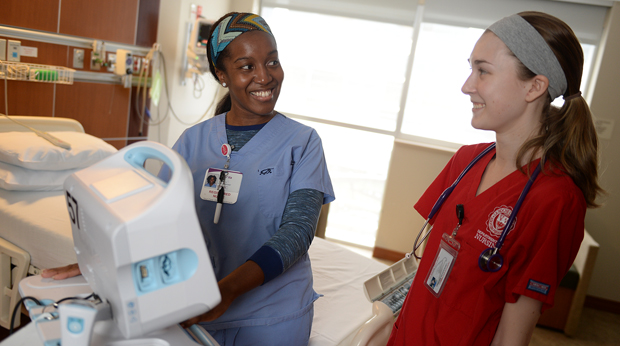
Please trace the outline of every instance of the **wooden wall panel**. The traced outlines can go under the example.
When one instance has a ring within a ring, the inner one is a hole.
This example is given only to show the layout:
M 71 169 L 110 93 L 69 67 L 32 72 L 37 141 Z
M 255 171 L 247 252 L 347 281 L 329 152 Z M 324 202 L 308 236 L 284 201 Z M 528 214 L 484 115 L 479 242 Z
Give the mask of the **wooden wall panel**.
M 57 32 L 58 24 L 59 0 L 0 0 L 0 24 L 15 26 L 53 32 Z
M 74 0 L 61 0 L 60 33 L 92 38 L 121 43 L 134 44 L 135 40 L 137 13 L 138 9 L 138 0 L 116 0 L 96 1 Z
M 83 0 L 0 0 L 0 24 L 53 32 L 106 41 L 138 45 L 149 47 L 156 41 L 160 0 L 110 0 L 102 2 Z M 132 104 L 130 109 L 132 90 L 114 84 L 76 82 L 72 85 L 56 85 L 44 83 L 8 81 L 9 114 L 67 117 L 75 119 L 81 122 L 87 133 L 105 139 L 112 145 L 119 149 L 127 145 L 126 137 L 139 137 L 139 126 L 140 120 Z M 21 40 L 23 46 L 36 47 L 38 51 L 38 58 L 22 57 L 22 62 L 60 66 L 73 68 L 73 47 Z M 95 71 L 90 69 L 90 49 L 85 49 L 84 71 L 95 72 L 107 72 L 105 68 Z M 0 112 L 4 112 L 4 81 L 0 79 Z M 147 136 L 149 126 L 145 124 L 142 136 Z
M 136 38 L 136 45 L 150 47 L 157 41 L 157 33 L 159 14 L 160 0 L 140 0 L 139 5 L 138 20 L 138 24 Z
M 74 85 L 57 85 L 56 98 L 55 116 L 72 118 L 78 120 L 83 126 L 86 132 L 97 137 L 104 138 L 114 138 L 125 137 L 127 132 L 127 120 L 129 108 L 130 94 L 130 89 L 125 89 L 121 85 L 75 82 Z
M 51 116 L 53 115 L 54 89 L 54 84 L 44 83 L 37 83 L 25 81 L 12 81 L 7 81 L 8 87 L 8 97 L 9 101 L 8 108 L 9 115 Z M 0 112 L 5 113 L 4 90 L 4 79 L 0 79 Z

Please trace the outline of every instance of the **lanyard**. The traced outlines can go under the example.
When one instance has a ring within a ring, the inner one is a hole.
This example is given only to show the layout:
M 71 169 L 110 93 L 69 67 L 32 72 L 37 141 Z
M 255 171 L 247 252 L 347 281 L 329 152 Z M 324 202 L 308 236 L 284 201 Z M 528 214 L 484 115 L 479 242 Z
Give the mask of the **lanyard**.
M 224 166 L 224 170 L 221 171 L 220 176 L 220 181 L 218 187 L 217 202 L 214 217 L 214 222 L 216 225 L 219 221 L 220 216 L 224 198 L 225 194 L 225 182 L 227 174 L 227 169 L 229 168 L 231 151 L 231 146 L 226 143 L 221 145 L 221 151 L 222 155 L 226 157 L 227 160 Z
M 469 170 L 483 157 L 488 153 L 495 148 L 496 144 L 492 143 L 472 160 L 465 168 L 460 174 L 450 187 L 446 188 L 442 193 L 438 199 L 433 206 L 424 224 L 418 234 L 414 243 L 414 247 L 412 252 L 406 254 L 406 258 L 410 258 L 412 254 L 416 259 L 421 259 L 421 257 L 418 257 L 415 252 L 419 247 L 426 239 L 430 234 L 430 230 L 426 233 L 422 240 L 418 243 L 419 238 L 425 228 L 436 213 L 438 211 L 457 185 Z
M 520 195 L 518 200 L 506 224 L 503 229 L 500 237 L 493 248 L 488 248 L 482 252 L 479 258 L 479 265 L 480 269 L 486 272 L 495 272 L 502 268 L 503 262 L 503 257 L 499 252 L 499 251 L 503 245 L 505 239 L 511 228 L 513 223 L 525 197 L 529 191 L 533 183 L 540 171 L 540 162 L 529 179 Z
M 525 197 L 528 193 L 541 168 L 539 164 L 529 179 L 520 195 L 518 200 L 507 222 L 502 231 L 500 237 L 493 248 L 489 248 L 482 252 L 479 258 L 479 266 L 483 271 L 492 272 L 498 271 L 503 264 L 503 258 L 499 252 L 522 204 Z M 427 232 L 421 242 L 417 243 L 422 232 L 452 192 L 457 185 L 468 171 L 483 157 L 493 149 L 495 148 L 495 143 L 492 143 L 469 163 L 456 179 L 451 186 L 444 190 L 433 206 L 425 222 L 417 236 L 414 245 L 413 251 L 405 255 L 408 259 L 412 254 L 418 259 L 422 259 L 414 253 L 429 235 L 432 229 Z

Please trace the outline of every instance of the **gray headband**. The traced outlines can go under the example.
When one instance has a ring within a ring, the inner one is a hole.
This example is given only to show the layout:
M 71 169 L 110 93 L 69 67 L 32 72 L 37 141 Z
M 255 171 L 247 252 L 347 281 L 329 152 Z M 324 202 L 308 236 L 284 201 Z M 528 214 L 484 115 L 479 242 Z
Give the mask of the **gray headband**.
M 567 86 L 566 78 L 560 64 L 555 55 L 544 39 L 536 29 L 524 19 L 520 16 L 515 14 L 500 20 L 491 25 L 488 29 L 500 38 L 518 59 L 529 69 L 534 73 L 538 75 L 543 75 L 549 79 L 549 84 L 548 91 L 552 100 L 565 93 Z

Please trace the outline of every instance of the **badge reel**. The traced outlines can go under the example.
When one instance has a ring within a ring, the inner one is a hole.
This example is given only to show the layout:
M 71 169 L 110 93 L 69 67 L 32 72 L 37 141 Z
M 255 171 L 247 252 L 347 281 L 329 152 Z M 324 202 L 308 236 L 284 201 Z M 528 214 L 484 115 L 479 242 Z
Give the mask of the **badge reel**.
M 444 289 L 447 280 L 450 274 L 460 249 L 460 244 L 455 238 L 464 218 L 464 208 L 462 204 L 457 204 L 456 209 L 458 223 L 451 235 L 444 233 L 437 253 L 425 280 L 425 285 L 435 297 L 439 297 Z
M 202 189 L 200 195 L 201 199 L 209 201 L 213 201 L 217 202 L 214 217 L 214 223 L 218 224 L 223 204 L 234 204 L 237 200 L 240 188 L 242 177 L 242 172 L 228 170 L 230 159 L 231 148 L 229 144 L 223 144 L 221 148 L 222 155 L 226 157 L 227 159 L 224 169 L 212 168 L 207 169 L 204 180 Z

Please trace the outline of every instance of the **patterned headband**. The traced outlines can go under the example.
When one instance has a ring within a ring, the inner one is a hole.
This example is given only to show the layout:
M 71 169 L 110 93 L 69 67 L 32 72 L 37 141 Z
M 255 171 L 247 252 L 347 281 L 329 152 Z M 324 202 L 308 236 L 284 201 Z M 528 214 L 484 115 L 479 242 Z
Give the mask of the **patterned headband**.
M 567 86 L 567 81 L 563 70 L 557 58 L 545 40 L 535 28 L 519 15 L 514 15 L 504 18 L 491 25 L 488 29 L 498 36 L 521 62 L 534 73 L 538 75 L 545 75 L 549 80 L 549 84 L 548 91 L 552 100 L 565 93 Z
M 246 13 L 233 13 L 221 21 L 214 30 L 209 41 L 209 48 L 211 51 L 212 63 L 215 68 L 219 57 L 222 51 L 236 38 L 245 32 L 259 30 L 267 33 L 273 35 L 268 25 L 264 19 L 256 14 Z

